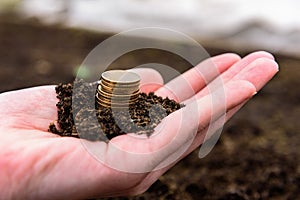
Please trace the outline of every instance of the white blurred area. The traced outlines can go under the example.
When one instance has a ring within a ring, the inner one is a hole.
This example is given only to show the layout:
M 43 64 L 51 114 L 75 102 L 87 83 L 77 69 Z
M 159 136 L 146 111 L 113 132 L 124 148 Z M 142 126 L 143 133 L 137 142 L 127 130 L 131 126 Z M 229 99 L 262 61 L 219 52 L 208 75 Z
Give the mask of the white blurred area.
M 292 55 L 300 57 L 300 0 L 200 0 L 20 0 L 16 9 L 26 17 L 36 17 L 46 23 L 62 23 L 67 26 L 76 27 L 104 32 L 112 32 L 116 33 L 130 29 L 145 27 L 157 27 L 168 28 L 185 33 L 205 45 L 227 47 L 237 50 L 241 49 L 254 50 L 260 49 L 267 50 L 277 53 Z

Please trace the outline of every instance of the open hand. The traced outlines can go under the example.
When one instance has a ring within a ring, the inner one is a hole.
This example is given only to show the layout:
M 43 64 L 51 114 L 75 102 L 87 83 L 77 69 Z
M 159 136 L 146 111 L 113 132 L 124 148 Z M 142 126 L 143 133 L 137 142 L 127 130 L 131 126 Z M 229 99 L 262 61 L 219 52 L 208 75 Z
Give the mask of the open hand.
M 148 69 L 133 70 L 140 75 L 144 86 L 142 90 L 146 92 L 153 91 L 160 96 L 169 97 L 184 103 L 185 107 L 167 116 L 157 128 L 156 132 L 149 138 L 136 137 L 131 134 L 119 136 L 113 139 L 108 143 L 103 142 L 91 143 L 75 138 L 58 136 L 47 131 L 50 123 L 57 119 L 56 96 L 54 86 L 45 86 L 4 93 L 0 95 L 0 199 L 81 199 L 95 197 L 130 195 L 142 193 L 165 172 L 175 164 L 203 143 L 209 126 L 214 130 L 219 129 L 219 120 L 223 115 L 222 111 L 226 111 L 226 121 L 274 76 L 278 70 L 278 66 L 271 54 L 264 52 L 256 52 L 242 59 L 234 54 L 224 54 L 207 60 L 161 87 L 162 79 L 156 71 Z M 224 103 L 216 104 L 212 110 L 211 98 L 224 93 Z M 212 71 L 207 67 L 209 62 L 215 63 L 217 71 Z M 96 156 L 91 154 L 88 145 L 97 147 Z M 216 83 L 217 78 L 223 81 L 222 87 Z M 200 75 L 199 70 L 206 75 L 205 79 Z M 97 154 L 101 157 L 99 162 Z

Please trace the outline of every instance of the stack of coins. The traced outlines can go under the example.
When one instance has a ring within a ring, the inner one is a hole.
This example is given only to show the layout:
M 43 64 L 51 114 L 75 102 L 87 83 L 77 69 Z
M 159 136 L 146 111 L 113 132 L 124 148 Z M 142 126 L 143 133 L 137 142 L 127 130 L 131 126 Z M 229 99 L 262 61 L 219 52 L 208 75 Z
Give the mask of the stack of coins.
M 112 70 L 110 71 L 102 72 L 100 84 L 98 86 L 96 96 L 96 102 L 100 107 L 113 108 L 127 108 L 131 105 L 135 103 L 139 96 L 139 92 L 140 77 L 136 73 L 123 70 Z

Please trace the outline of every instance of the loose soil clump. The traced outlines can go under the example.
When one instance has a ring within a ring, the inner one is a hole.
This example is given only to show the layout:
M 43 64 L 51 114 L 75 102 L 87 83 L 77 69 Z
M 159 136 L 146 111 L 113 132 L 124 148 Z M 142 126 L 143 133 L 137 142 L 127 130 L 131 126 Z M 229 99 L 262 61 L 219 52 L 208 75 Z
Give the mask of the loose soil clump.
M 58 115 L 57 126 L 53 123 L 50 124 L 49 129 L 50 132 L 63 136 L 78 137 L 92 141 L 107 141 L 117 136 L 129 133 L 144 134 L 150 136 L 154 131 L 154 129 L 166 116 L 179 109 L 184 106 L 168 98 L 163 98 L 156 95 L 152 92 L 148 94 L 144 93 L 140 93 L 136 102 L 128 107 L 128 109 L 114 109 L 102 107 L 95 104 L 95 93 L 98 83 L 87 83 L 82 80 L 73 82 L 75 84 L 59 84 L 56 88 L 57 97 L 59 101 L 56 105 L 58 109 Z

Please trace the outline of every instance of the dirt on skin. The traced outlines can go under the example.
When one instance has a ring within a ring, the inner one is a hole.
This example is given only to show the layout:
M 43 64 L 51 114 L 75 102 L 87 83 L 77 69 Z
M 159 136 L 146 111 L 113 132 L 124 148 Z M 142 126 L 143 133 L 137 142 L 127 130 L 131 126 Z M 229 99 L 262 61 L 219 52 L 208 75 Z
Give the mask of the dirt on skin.
M 300 71 L 298 59 L 276 55 L 281 68 L 280 73 L 237 114 L 227 123 L 217 144 L 210 154 L 202 159 L 198 159 L 198 149 L 181 161 L 164 175 L 143 194 L 135 197 L 109 198 L 108 199 L 225 199 L 300 199 L 300 167 L 299 163 L 300 129 L 299 117 L 300 109 Z M 74 80 L 74 73 L 85 57 L 93 48 L 110 35 L 93 33 L 77 30 L 64 29 L 58 25 L 48 27 L 42 26 L 35 20 L 23 21 L 13 16 L 2 16 L 0 20 L 0 92 L 33 86 L 49 84 L 68 83 Z M 134 51 L 123 56 L 112 64 L 111 68 L 118 66 L 125 66 L 129 68 L 142 64 L 151 62 L 162 63 L 173 67 L 183 72 L 192 66 L 185 61 L 172 54 L 157 50 Z M 206 48 L 211 55 L 227 52 L 226 46 L 219 49 Z M 247 48 L 241 55 L 247 54 Z M 176 44 L 181 48 L 181 44 Z

